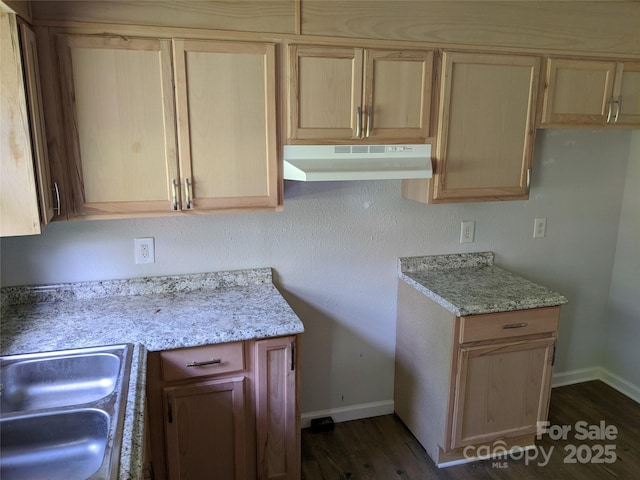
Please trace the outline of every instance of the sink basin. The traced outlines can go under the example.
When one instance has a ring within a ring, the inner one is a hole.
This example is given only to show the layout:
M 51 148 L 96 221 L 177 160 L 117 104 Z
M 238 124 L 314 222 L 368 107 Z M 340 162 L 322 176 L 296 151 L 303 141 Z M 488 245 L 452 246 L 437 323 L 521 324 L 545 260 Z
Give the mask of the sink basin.
M 1 372 L 3 389 L 0 399 L 0 409 L 3 413 L 60 407 L 94 402 L 112 393 L 115 387 L 120 367 L 120 358 L 112 353 L 93 353 L 67 356 L 18 361 L 5 367 Z
M 0 357 L 0 476 L 3 480 L 20 479 L 75 480 L 98 479 L 102 480 L 118 478 L 119 462 L 133 348 L 131 344 L 118 345 Z
M 84 409 L 50 414 L 35 414 L 0 420 L 0 427 L 2 434 L 0 441 L 0 453 L 2 460 L 0 464 L 0 477 L 4 480 L 20 479 L 81 480 L 87 479 L 99 470 L 103 463 L 108 440 L 110 417 L 105 411 L 93 409 Z

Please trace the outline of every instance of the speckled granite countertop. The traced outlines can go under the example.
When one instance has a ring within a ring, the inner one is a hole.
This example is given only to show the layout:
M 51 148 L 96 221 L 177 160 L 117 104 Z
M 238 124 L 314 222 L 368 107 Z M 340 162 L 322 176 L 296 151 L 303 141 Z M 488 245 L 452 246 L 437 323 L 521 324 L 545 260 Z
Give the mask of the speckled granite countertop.
M 201 274 L 76 283 L 47 286 L 5 287 L 1 293 L 2 315 L 1 320 L 0 354 L 5 355 L 128 343 L 135 343 L 129 389 L 119 479 L 141 479 L 144 408 L 144 393 L 146 382 L 146 352 L 153 351 L 296 334 L 305 331 L 302 323 L 272 283 L 271 268 Z
M 491 313 L 552 306 L 567 304 L 567 299 L 559 294 L 494 265 L 494 254 L 490 252 L 399 258 L 399 277 L 457 316 Z

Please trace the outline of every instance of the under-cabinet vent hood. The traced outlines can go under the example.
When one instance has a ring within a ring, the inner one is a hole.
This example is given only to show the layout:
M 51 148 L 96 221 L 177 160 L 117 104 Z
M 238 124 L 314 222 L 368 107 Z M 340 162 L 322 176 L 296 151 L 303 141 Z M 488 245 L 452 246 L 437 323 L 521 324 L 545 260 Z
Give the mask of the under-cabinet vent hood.
M 284 145 L 284 179 L 303 181 L 377 180 L 390 179 L 405 179 L 428 178 L 432 177 L 431 150 L 431 144 L 410 144 L 408 145 Z

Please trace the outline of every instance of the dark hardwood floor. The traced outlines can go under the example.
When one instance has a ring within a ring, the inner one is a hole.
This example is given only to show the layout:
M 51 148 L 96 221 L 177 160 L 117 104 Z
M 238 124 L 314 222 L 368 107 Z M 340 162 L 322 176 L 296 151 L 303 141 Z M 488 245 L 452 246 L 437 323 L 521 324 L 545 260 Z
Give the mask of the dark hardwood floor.
M 408 479 L 418 480 L 429 479 L 550 479 L 565 480 L 614 479 L 631 480 L 640 479 L 640 405 L 600 381 L 594 381 L 552 389 L 549 418 L 556 440 L 547 435 L 537 442 L 539 452 L 543 450 L 549 460 L 546 465 L 541 453 L 533 460 L 507 458 L 499 461 L 486 460 L 438 469 L 414 437 L 396 416 L 389 415 L 336 424 L 334 432 L 314 433 L 309 429 L 302 430 L 302 480 L 375 479 L 379 480 Z M 600 430 L 602 420 L 608 427 L 609 438 L 614 436 L 612 428 L 617 428 L 616 439 L 581 439 L 585 432 L 596 433 L 595 429 Z M 572 429 L 563 440 L 558 432 L 565 424 Z M 574 459 L 576 463 L 566 463 Z

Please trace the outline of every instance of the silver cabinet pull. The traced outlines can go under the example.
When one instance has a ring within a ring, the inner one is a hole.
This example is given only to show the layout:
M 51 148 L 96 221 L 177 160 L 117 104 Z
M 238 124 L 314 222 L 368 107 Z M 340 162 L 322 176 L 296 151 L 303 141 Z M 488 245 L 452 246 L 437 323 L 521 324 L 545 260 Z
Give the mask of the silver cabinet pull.
M 362 134 L 362 109 L 359 105 L 357 108 L 356 127 L 356 138 L 360 138 Z
M 523 323 L 525 322 L 522 323 L 506 324 L 501 328 L 506 329 L 512 329 L 523 328 L 528 326 L 528 323 Z
M 178 210 L 178 206 L 177 187 L 177 183 L 176 179 L 172 179 L 172 204 L 173 210 Z
M 185 178 L 185 187 L 186 203 L 186 207 L 187 209 L 191 209 L 191 184 L 189 178 Z
M 372 109 L 371 107 L 367 107 L 367 119 L 366 134 L 366 138 L 369 138 L 371 133 L 372 123 Z
M 611 120 L 612 112 L 612 108 L 614 100 L 612 96 L 609 100 L 608 105 L 608 111 L 606 120 L 606 124 L 609 124 Z
M 614 123 L 618 123 L 620 111 L 621 109 L 621 103 L 622 99 L 621 96 L 618 96 L 614 103 L 616 103 L 616 110 L 614 118 Z
M 58 216 L 61 214 L 61 210 L 60 195 L 59 188 L 57 182 L 54 182 L 54 184 L 53 189 L 55 193 L 56 203 L 56 207 L 54 207 L 54 210 Z
M 528 168 L 527 171 L 526 190 L 526 194 L 529 194 L 530 190 L 531 182 L 531 168 Z
M 211 365 L 215 364 L 219 364 L 221 363 L 221 359 L 214 359 L 216 358 L 209 360 L 200 362 L 194 361 L 186 364 L 187 367 L 195 367 Z

